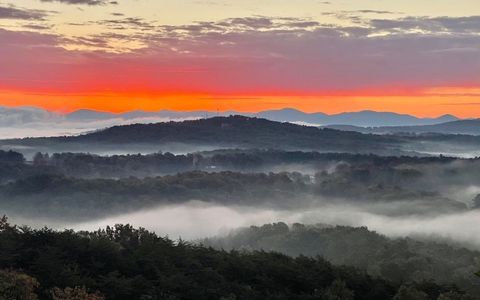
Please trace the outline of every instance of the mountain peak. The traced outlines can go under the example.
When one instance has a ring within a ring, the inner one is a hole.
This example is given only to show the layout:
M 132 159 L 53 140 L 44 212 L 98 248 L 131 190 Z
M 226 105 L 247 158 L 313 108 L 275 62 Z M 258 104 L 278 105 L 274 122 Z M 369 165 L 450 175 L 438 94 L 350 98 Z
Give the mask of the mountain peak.
M 81 109 L 74 111 L 66 115 L 66 119 L 70 121 L 88 121 L 103 120 L 107 119 L 112 118 L 116 115 L 115 114 L 107 112 L 99 111 L 88 109 Z
M 459 120 L 459 118 L 451 114 L 445 114 L 443 115 L 442 115 L 436 118 L 437 120 L 441 120 L 446 122 L 447 121 L 452 121 Z

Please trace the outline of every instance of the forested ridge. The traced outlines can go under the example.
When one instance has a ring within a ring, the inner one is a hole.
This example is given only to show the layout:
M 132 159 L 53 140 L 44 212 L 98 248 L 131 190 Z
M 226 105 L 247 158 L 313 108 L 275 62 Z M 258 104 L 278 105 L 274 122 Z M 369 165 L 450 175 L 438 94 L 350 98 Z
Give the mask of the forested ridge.
M 23 155 L 17 152 L 0 150 L 0 181 L 5 181 L 23 178 L 36 174 L 62 174 L 68 176 L 87 178 L 103 178 L 142 177 L 157 175 L 175 174 L 180 172 L 197 171 L 226 171 L 263 172 L 273 170 L 301 170 L 309 167 L 312 171 L 326 169 L 339 162 L 348 163 L 357 166 L 367 166 L 371 165 L 376 167 L 391 168 L 405 164 L 413 166 L 418 166 L 430 164 L 445 165 L 454 162 L 479 164 L 479 159 L 464 159 L 445 157 L 380 156 L 369 154 L 328 153 L 263 149 L 223 149 L 221 150 L 209 151 L 181 154 L 164 153 L 117 155 L 104 156 L 87 153 L 36 153 L 31 161 L 27 162 Z
M 223 251 L 160 237 L 144 229 L 136 229 L 126 225 L 118 225 L 93 232 L 54 231 L 49 229 L 34 230 L 29 228 L 12 226 L 4 217 L 0 223 L 0 294 L 6 299 L 53 299 L 263 299 L 380 299 L 473 299 L 452 285 L 439 285 L 432 282 L 422 282 L 402 285 L 375 278 L 351 267 L 334 266 L 320 257 L 312 258 L 301 256 L 294 258 L 274 252 L 255 251 L 251 252 Z
M 450 151 L 457 153 L 476 151 L 480 143 L 480 137 L 476 136 L 449 134 L 404 134 L 400 133 L 381 135 L 338 130 L 271 121 L 265 119 L 235 115 L 227 117 L 217 117 L 179 122 L 170 122 L 146 124 L 136 124 L 116 126 L 76 136 L 12 139 L 0 141 L 0 147 L 19 150 L 25 153 L 33 154 L 38 151 L 49 152 L 69 152 L 84 149 L 106 153 L 119 150 L 130 153 L 134 151 L 142 151 L 154 152 L 172 147 L 184 151 L 192 152 L 207 148 L 212 149 L 229 148 L 256 149 L 272 149 L 332 152 L 342 152 L 385 155 L 408 155 L 413 156 L 424 155 L 428 156 L 430 152 Z
M 292 224 L 290 227 L 284 223 L 276 223 L 239 229 L 224 237 L 211 238 L 202 240 L 203 244 L 219 249 L 232 250 L 257 250 L 274 251 L 296 257 L 302 255 L 313 257 L 320 256 L 337 265 L 349 265 L 365 270 L 371 275 L 381 277 L 396 283 L 429 280 L 441 283 L 454 283 L 473 293 L 480 293 L 480 280 L 475 276 L 475 272 L 480 269 L 480 252 L 467 249 L 463 247 L 426 239 L 422 240 L 407 238 L 390 238 L 371 231 L 364 227 L 358 228 L 342 226 Z
M 474 275 L 480 268 L 480 252 L 437 241 L 410 239 L 391 239 L 364 228 L 294 225 L 290 228 L 282 223 L 244 229 L 227 236 L 202 241 L 203 245 L 164 238 L 146 230 L 120 225 L 92 232 L 59 231 L 12 226 L 3 218 L 0 231 L 0 294 L 9 299 L 135 299 L 397 299 L 476 300 L 479 279 Z M 452 214 L 475 213 L 480 206 L 480 196 L 474 187 L 480 184 L 480 158 L 464 159 L 448 157 L 379 156 L 371 154 L 329 153 L 259 149 L 220 149 L 186 154 L 159 153 L 104 156 L 86 153 L 37 153 L 31 160 L 14 151 L 0 151 L 0 206 L 3 212 L 25 219 L 43 218 L 57 222 L 86 222 L 147 209 L 187 205 L 193 200 L 208 205 L 263 210 L 297 212 L 327 209 L 330 205 L 339 208 L 358 207 L 383 216 L 427 218 L 443 217 Z
M 77 136 L 42 138 L 30 138 L 0 141 L 0 145 L 16 145 L 32 147 L 71 147 L 89 148 L 101 145 L 124 145 L 139 144 L 162 145 L 172 143 L 179 143 L 187 145 L 212 145 L 217 148 L 226 147 L 259 148 L 302 149 L 329 151 L 345 151 L 349 152 L 353 149 L 357 152 L 386 152 L 402 141 L 388 136 L 369 135 L 353 132 L 347 132 L 271 121 L 264 119 L 241 116 L 218 117 L 180 122 L 170 122 L 150 124 L 136 124 L 110 127 L 106 129 Z
M 444 157 L 385 157 L 369 155 L 263 150 L 219 150 L 183 155 L 160 153 L 146 155 L 102 156 L 87 154 L 64 153 L 48 155 L 39 153 L 31 162 L 26 162 L 21 154 L 14 152 L 0 152 L 0 202 L 4 210 L 20 215 L 52 217 L 79 220 L 129 212 L 135 210 L 163 205 L 179 204 L 197 200 L 214 204 L 265 207 L 284 209 L 308 207 L 311 203 L 384 203 L 407 202 L 393 213 L 402 214 L 435 214 L 466 211 L 480 206 L 480 199 L 475 193 L 466 196 L 462 194 L 465 189 L 478 184 L 480 159 L 459 159 Z M 464 199 L 456 199 L 457 194 Z M 421 206 L 413 205 L 420 202 Z

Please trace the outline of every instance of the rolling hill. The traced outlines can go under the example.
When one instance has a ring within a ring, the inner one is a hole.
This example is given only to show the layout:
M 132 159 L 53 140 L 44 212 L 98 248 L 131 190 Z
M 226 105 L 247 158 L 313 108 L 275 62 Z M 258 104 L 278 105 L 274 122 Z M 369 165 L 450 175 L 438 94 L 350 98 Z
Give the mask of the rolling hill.
M 370 127 L 365 127 L 346 125 L 335 125 L 326 126 L 324 127 L 337 130 L 354 131 L 363 133 L 376 134 L 410 133 L 421 134 L 428 133 L 451 134 L 474 135 L 480 135 L 480 119 L 473 119 L 469 120 L 460 120 L 454 121 L 431 125 L 413 126 L 392 126 Z
M 419 118 L 411 115 L 388 112 L 381 112 L 365 110 L 366 111 L 352 112 L 348 112 L 330 115 L 322 113 L 306 113 L 293 109 L 284 109 L 280 110 L 276 110 L 264 111 L 257 114 L 257 116 L 275 121 L 286 122 L 308 123 L 314 125 L 329 125 L 336 124 L 358 126 L 366 127 L 367 126 L 396 126 L 431 125 L 450 121 L 459 120 L 455 116 L 449 115 L 444 115 L 437 118 Z
M 100 148 L 104 151 L 123 149 L 135 151 L 141 147 L 148 148 L 149 152 L 161 150 L 167 145 L 183 145 L 178 147 L 190 150 L 206 149 L 206 147 L 217 148 L 261 148 L 330 151 L 362 153 L 380 153 L 390 151 L 400 143 L 397 138 L 375 135 L 367 135 L 355 132 L 348 132 L 276 122 L 258 118 L 239 116 L 232 116 L 228 117 L 218 117 L 178 122 L 169 122 L 149 124 L 139 124 L 116 126 L 102 130 L 78 136 L 72 136 L 45 138 L 33 138 L 6 140 L 0 141 L 0 148 L 15 149 L 22 152 L 29 151 L 60 152 L 71 151 L 76 152 L 80 151 L 87 152 Z
M 155 112 L 135 111 L 119 114 L 108 113 L 89 110 L 79 110 L 66 115 L 66 119 L 70 121 L 96 121 L 119 118 L 126 120 L 149 118 L 182 119 L 203 118 L 210 116 L 218 116 L 241 115 L 251 117 L 257 117 L 280 122 L 302 123 L 316 125 L 327 125 L 338 124 L 360 126 L 399 126 L 428 125 L 457 120 L 457 118 L 451 115 L 446 115 L 435 118 L 421 118 L 410 115 L 390 112 L 363 111 L 355 112 L 348 112 L 331 115 L 319 112 L 311 113 L 307 113 L 291 108 L 284 108 L 286 109 L 261 111 L 257 113 L 243 113 L 232 111 L 223 112 L 199 111 L 182 112 L 178 111 L 164 110 Z

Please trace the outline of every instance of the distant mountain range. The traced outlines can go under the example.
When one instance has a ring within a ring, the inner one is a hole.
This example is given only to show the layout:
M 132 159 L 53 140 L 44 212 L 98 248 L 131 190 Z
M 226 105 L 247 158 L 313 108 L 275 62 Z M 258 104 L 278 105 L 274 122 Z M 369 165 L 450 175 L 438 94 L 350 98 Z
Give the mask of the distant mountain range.
M 216 116 L 217 113 L 206 111 L 194 111 L 184 112 L 167 110 L 163 110 L 156 112 L 149 112 L 138 110 L 122 113 L 111 113 L 85 109 L 81 109 L 65 115 L 65 120 L 73 122 L 86 122 L 103 121 L 113 119 L 133 120 L 152 119 L 156 118 L 173 120 L 180 119 L 191 119 L 206 118 Z M 237 112 L 225 112 L 220 115 L 225 115 L 238 114 Z
M 51 153 L 58 152 L 86 152 L 110 155 L 115 154 L 148 153 L 158 152 L 187 153 L 227 148 L 296 150 L 307 151 L 361 153 L 372 153 L 382 155 L 408 155 L 444 153 L 450 155 L 477 156 L 480 148 L 480 137 L 472 135 L 457 135 L 438 133 L 425 134 L 437 128 L 441 131 L 457 132 L 451 129 L 456 124 L 473 124 L 469 132 L 473 134 L 476 120 L 469 120 L 449 122 L 436 125 L 414 126 L 408 128 L 425 128 L 422 134 L 395 134 L 391 135 L 367 134 L 368 128 L 349 126 L 334 126 L 327 128 L 300 125 L 287 122 L 277 122 L 261 118 L 236 115 L 237 116 L 204 118 L 179 122 L 162 122 L 147 124 L 140 123 L 114 126 L 80 135 L 69 136 L 0 140 L 0 149 L 19 151 L 30 158 L 38 151 Z
M 362 111 L 356 112 L 351 112 L 329 115 L 321 112 L 315 113 L 306 113 L 295 109 L 287 108 L 279 110 L 269 110 L 256 113 L 244 113 L 233 111 L 218 112 L 202 111 L 190 111 L 186 112 L 166 110 L 162 110 L 155 112 L 149 112 L 138 110 L 119 114 L 85 109 L 78 110 L 65 115 L 56 113 L 33 107 L 20 107 L 14 108 L 0 107 L 0 127 L 14 127 L 27 126 L 30 124 L 60 123 L 64 122 L 75 123 L 86 123 L 112 121 L 114 125 L 119 125 L 123 121 L 144 123 L 165 120 L 179 120 L 205 118 L 217 116 L 242 115 L 252 117 L 256 117 L 268 119 L 274 121 L 299 123 L 317 126 L 334 125 L 340 124 L 367 127 L 390 126 L 404 126 L 429 125 L 459 120 L 454 116 L 450 115 L 446 115 L 435 118 L 419 118 L 414 116 L 389 112 Z
M 242 113 L 234 111 L 229 111 L 218 113 L 203 111 L 180 112 L 176 111 L 164 110 L 156 112 L 134 111 L 121 114 L 108 113 L 89 110 L 79 110 L 66 115 L 66 119 L 70 121 L 97 121 L 118 118 L 129 120 L 133 119 L 152 118 L 184 119 L 195 118 L 203 118 L 215 116 L 242 115 L 246 116 L 264 118 L 272 121 L 298 123 L 309 125 L 317 126 L 337 124 L 359 126 L 396 126 L 419 125 L 429 125 L 458 120 L 455 116 L 449 115 L 444 115 L 437 118 L 419 118 L 414 116 L 389 112 L 362 111 L 356 112 L 351 112 L 329 115 L 321 112 L 315 113 L 306 113 L 295 109 L 287 108 L 279 110 L 269 110 L 256 113 Z
M 246 148 L 298 150 L 313 150 L 327 152 L 380 153 L 378 154 L 392 153 L 392 148 L 396 148 L 401 143 L 398 139 L 387 136 L 362 134 L 357 132 L 348 132 L 294 124 L 286 122 L 277 122 L 259 118 L 242 116 L 217 117 L 179 122 L 164 122 L 149 124 L 136 124 L 116 126 L 82 135 L 74 136 L 0 140 L 0 148 L 15 149 L 25 154 L 30 155 L 36 151 L 49 152 L 73 152 L 114 153 L 120 151 L 124 153 L 136 153 L 164 151 L 179 152 L 192 152 L 208 149 L 231 148 Z
M 444 115 L 437 118 L 419 118 L 411 115 L 388 112 L 379 112 L 366 110 L 357 112 L 349 112 L 330 115 L 322 113 L 306 113 L 293 109 L 283 109 L 281 110 L 274 110 L 259 112 L 256 116 L 274 121 L 303 123 L 320 126 L 337 124 L 359 126 L 363 127 L 386 126 L 402 126 L 425 125 L 429 125 L 441 123 L 458 120 L 458 118 L 452 115 Z
M 433 133 L 446 134 L 480 135 L 480 119 L 474 119 L 470 120 L 460 120 L 454 121 L 431 125 L 407 126 L 392 126 L 370 127 L 364 127 L 348 125 L 333 125 L 325 126 L 325 128 L 347 131 L 352 131 L 373 134 L 396 134 L 400 133 L 417 134 Z
M 461 120 L 452 115 L 444 115 L 437 118 L 421 118 L 410 115 L 387 112 L 364 111 L 343 113 L 330 115 L 323 113 L 305 113 L 298 110 L 289 108 L 278 110 L 269 110 L 256 113 L 241 113 L 234 111 L 219 112 L 201 111 L 190 111 L 186 112 L 166 110 L 151 112 L 137 110 L 118 114 L 114 113 L 83 109 L 67 114 L 60 114 L 33 107 L 24 107 L 14 108 L 0 107 L 0 135 L 5 139 L 12 138 L 75 135 L 94 131 L 119 125 L 146 124 L 173 121 L 204 119 L 214 117 L 226 117 L 232 115 L 242 115 L 248 117 L 256 117 L 279 122 L 287 122 L 296 124 L 335 129 L 345 131 L 354 131 L 364 133 L 380 134 L 391 133 L 432 133 L 480 135 L 480 120 Z

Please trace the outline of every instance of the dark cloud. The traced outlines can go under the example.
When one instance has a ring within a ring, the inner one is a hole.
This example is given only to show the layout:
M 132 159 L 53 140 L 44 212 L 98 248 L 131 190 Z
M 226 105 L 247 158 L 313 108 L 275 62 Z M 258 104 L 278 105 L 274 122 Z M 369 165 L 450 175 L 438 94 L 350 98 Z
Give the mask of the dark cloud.
M 227 24 L 235 26 L 244 26 L 257 29 L 258 28 L 267 28 L 272 26 L 273 25 L 273 21 L 269 18 L 265 17 L 246 17 L 244 18 L 236 18 L 230 19 L 225 23 Z
M 65 41 L 66 42 L 70 44 L 80 45 L 107 49 L 107 48 L 111 48 L 108 44 L 108 39 L 103 38 L 99 36 L 94 36 L 96 37 L 81 37 L 71 38 Z
M 44 34 L 32 32 L 18 31 L 11 31 L 4 29 L 0 28 L 0 45 L 4 46 L 5 48 L 0 47 L 0 58 L 1 56 L 1 50 L 5 50 L 12 47 L 19 47 L 27 49 L 32 46 L 53 47 L 57 47 L 59 42 L 61 41 L 61 38 L 55 35 L 49 34 Z M 8 58 L 8 55 L 3 55 L 3 59 Z
M 453 34 L 472 33 L 476 34 L 476 33 L 480 32 L 480 16 L 471 16 L 469 17 L 438 17 L 434 18 L 420 17 L 408 17 L 400 19 L 379 19 L 371 20 L 370 24 L 374 29 L 379 30 L 393 31 L 402 33 L 407 31 L 418 30 L 428 33 L 432 33 L 436 34 L 443 33 Z
M 109 4 L 113 5 L 117 5 L 118 3 L 117 1 L 103 0 L 39 0 L 42 2 L 57 2 L 66 4 L 79 5 L 93 5 L 91 6 L 98 5 L 105 5 Z
M 108 33 L 74 39 L 66 42 L 101 48 L 124 43 L 110 43 L 110 40 L 122 40 L 143 43 L 143 47 L 118 53 L 107 52 L 68 51 L 59 47 L 64 40 L 51 36 L 0 30 L 0 66 L 0 86 L 7 83 L 10 88 L 27 88 L 44 87 L 46 82 L 55 91 L 87 92 L 90 87 L 97 86 L 95 78 L 102 78 L 103 89 L 116 90 L 126 86 L 139 86 L 154 89 L 184 90 L 217 93 L 259 94 L 263 91 L 275 91 L 287 93 L 314 94 L 368 90 L 415 91 L 422 88 L 439 86 L 480 85 L 480 36 L 475 32 L 477 17 L 461 18 L 405 18 L 393 20 L 366 20 L 365 25 L 345 27 L 321 24 L 308 20 L 257 17 L 229 19 L 217 22 L 203 22 L 179 26 L 158 26 L 138 18 L 124 18 L 102 21 L 110 29 L 116 27 L 129 27 L 128 31 L 109 30 Z M 17 82 L 11 81 L 13 75 L 23 79 Z M 44 44 L 40 47 L 31 47 L 35 42 Z M 76 74 L 82 74 L 80 83 Z
M 363 10 L 359 10 L 356 12 L 362 13 L 379 14 L 397 14 L 396 12 L 381 10 L 373 10 L 365 9 Z
M 4 7 L 0 6 L 0 19 L 7 19 L 30 20 L 45 20 L 46 17 L 49 13 L 45 11 L 37 10 L 22 9 L 12 6 Z
M 104 25 L 112 29 L 118 29 L 122 30 L 126 28 L 127 27 L 132 27 L 136 29 L 146 30 L 149 29 L 153 29 L 155 26 L 150 22 L 145 20 L 145 19 L 137 17 L 126 17 L 128 18 L 114 19 L 96 21 L 95 23 L 97 24 Z
M 433 21 L 437 22 L 447 29 L 452 32 L 467 33 L 474 33 L 478 34 L 480 31 L 480 16 L 471 16 L 469 17 L 460 17 L 456 18 L 446 17 L 440 17 L 432 19 Z
M 52 26 L 43 24 L 25 24 L 21 26 L 24 28 L 26 28 L 36 30 L 48 30 L 52 28 Z

